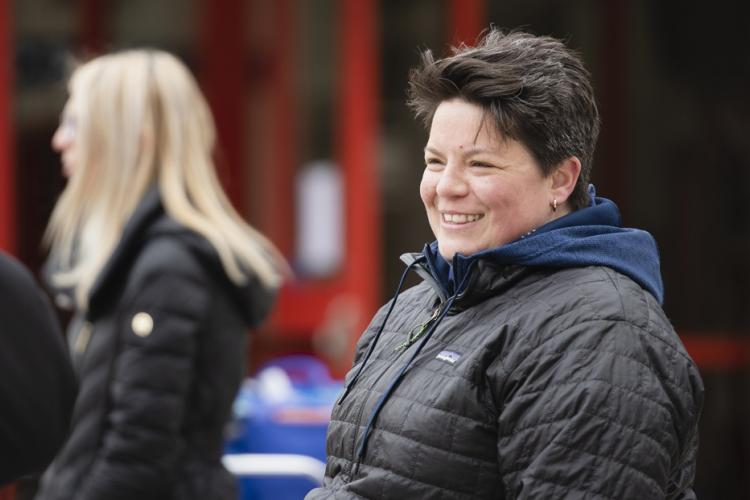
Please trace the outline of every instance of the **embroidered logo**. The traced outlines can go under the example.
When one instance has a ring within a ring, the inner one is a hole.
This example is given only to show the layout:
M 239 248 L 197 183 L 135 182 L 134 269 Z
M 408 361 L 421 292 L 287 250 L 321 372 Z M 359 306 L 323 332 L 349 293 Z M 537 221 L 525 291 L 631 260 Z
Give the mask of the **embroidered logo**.
M 461 354 L 451 351 L 441 351 L 435 358 L 441 361 L 444 361 L 452 365 L 456 363 L 460 358 Z

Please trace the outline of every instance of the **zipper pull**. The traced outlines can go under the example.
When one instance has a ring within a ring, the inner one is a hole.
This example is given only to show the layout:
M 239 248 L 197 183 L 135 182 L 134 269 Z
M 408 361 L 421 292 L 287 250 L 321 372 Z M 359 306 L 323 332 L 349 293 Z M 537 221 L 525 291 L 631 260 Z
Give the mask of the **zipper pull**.
M 394 353 L 408 348 L 424 334 L 431 324 L 438 316 L 441 310 L 441 305 L 436 308 L 429 319 L 413 328 L 409 333 L 406 340 L 397 345 L 394 349 Z

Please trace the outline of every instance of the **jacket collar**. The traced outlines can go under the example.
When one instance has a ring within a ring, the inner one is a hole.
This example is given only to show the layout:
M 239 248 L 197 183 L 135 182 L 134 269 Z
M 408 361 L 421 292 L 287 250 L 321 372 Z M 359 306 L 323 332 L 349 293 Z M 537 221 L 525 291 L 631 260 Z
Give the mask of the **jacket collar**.
M 113 252 L 97 277 L 91 289 L 89 304 L 89 311 L 93 313 L 103 304 L 109 286 L 114 283 L 123 281 L 124 277 L 119 274 L 131 266 L 127 265 L 145 240 L 144 235 L 148 228 L 164 215 L 157 186 L 152 186 L 147 191 L 124 227 L 121 237 Z
M 125 282 L 133 261 L 147 240 L 162 236 L 167 236 L 177 239 L 191 251 L 226 290 L 248 326 L 255 326 L 268 315 L 276 298 L 276 290 L 267 289 L 253 272 L 249 272 L 247 282 L 243 285 L 236 284 L 229 279 L 215 250 L 206 239 L 183 226 L 166 214 L 162 204 L 158 187 L 154 185 L 148 190 L 125 226 L 120 240 L 112 254 L 95 281 L 90 294 L 88 315 L 91 319 L 102 312 L 113 290 Z
M 454 314 L 467 309 L 493 296 L 499 295 L 509 289 L 529 272 L 528 267 L 516 265 L 502 265 L 487 259 L 476 259 L 473 264 L 462 270 L 462 273 L 469 273 L 463 288 L 457 292 L 444 286 L 435 271 L 430 260 L 426 256 L 427 248 L 421 253 L 404 253 L 399 259 L 407 265 L 416 262 L 414 270 L 435 293 L 441 303 L 446 301 L 453 292 L 457 295 L 449 314 Z M 462 274 L 457 282 L 461 281 L 466 274 Z

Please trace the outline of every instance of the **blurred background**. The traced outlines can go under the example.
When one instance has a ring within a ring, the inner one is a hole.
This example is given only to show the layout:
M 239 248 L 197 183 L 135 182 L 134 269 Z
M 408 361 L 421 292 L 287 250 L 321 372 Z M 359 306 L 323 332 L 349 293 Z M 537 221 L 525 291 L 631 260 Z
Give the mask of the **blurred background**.
M 237 209 L 281 248 L 296 270 L 296 280 L 284 288 L 274 317 L 257 335 L 249 357 L 251 370 L 280 353 L 312 353 L 324 360 L 336 377 L 349 367 L 354 342 L 378 306 L 389 296 L 401 271 L 398 255 L 419 249 L 432 238 L 418 194 L 425 132 L 404 105 L 408 69 L 418 63 L 420 48 L 444 54 L 452 43 L 471 42 L 490 24 L 560 37 L 580 51 L 591 73 L 604 123 L 592 175 L 600 195 L 613 199 L 621 208 L 625 225 L 648 229 L 659 243 L 666 291 L 665 309 L 702 373 L 707 387 L 695 492 L 703 499 L 750 499 L 750 380 L 748 376 L 750 305 L 750 103 L 750 16 L 746 2 L 715 0 L 711 2 L 623 0 L 0 0 L 0 248 L 15 254 L 37 273 L 44 258 L 39 242 L 51 209 L 64 184 L 58 159 L 48 146 L 66 97 L 65 80 L 71 58 L 120 48 L 150 46 L 173 51 L 193 69 L 214 110 L 220 137 L 218 157 L 221 177 Z

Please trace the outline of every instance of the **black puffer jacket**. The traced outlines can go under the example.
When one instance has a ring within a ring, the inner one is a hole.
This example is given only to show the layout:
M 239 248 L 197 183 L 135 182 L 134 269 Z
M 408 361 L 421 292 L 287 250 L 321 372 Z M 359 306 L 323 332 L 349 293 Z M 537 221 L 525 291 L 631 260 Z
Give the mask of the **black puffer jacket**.
M 24 475 L 41 472 L 50 462 L 66 437 L 76 392 L 75 379 L 61 331 L 51 305 L 28 271 L 14 260 L 0 253 L 0 357 L 0 485 Z
M 80 381 L 80 392 L 75 406 L 71 437 L 43 478 L 38 500 L 175 500 L 235 500 L 234 481 L 221 464 L 223 429 L 243 374 L 248 325 L 254 325 L 268 313 L 272 296 L 255 281 L 239 289 L 227 279 L 213 250 L 204 239 L 183 228 L 164 214 L 156 190 L 150 191 L 126 226 L 122 239 L 92 289 L 89 312 L 73 320 L 69 339 Z
M 627 277 L 607 267 L 593 266 L 562 269 L 500 265 L 480 258 L 470 273 L 470 285 L 458 295 L 444 318 L 444 291 L 433 282 L 422 261 L 415 266 L 426 281 L 399 296 L 393 311 L 365 367 L 352 385 L 388 309 L 382 308 L 359 342 L 354 367 L 347 377 L 348 391 L 333 412 L 327 440 L 328 460 L 324 487 L 308 493 L 307 500 L 324 498 L 413 499 L 634 499 L 695 498 L 691 489 L 697 448 L 697 427 L 703 396 L 701 377 L 653 296 Z M 409 361 L 420 345 L 431 321 L 440 323 L 416 357 Z

